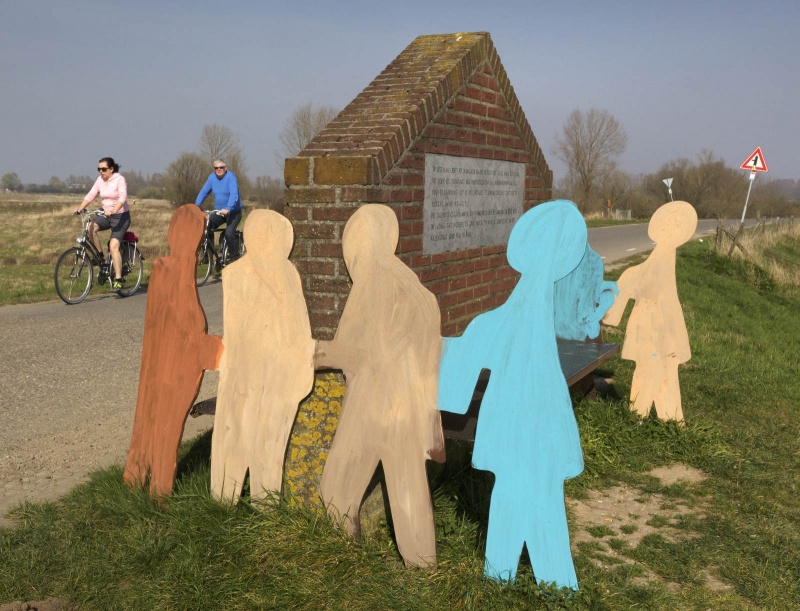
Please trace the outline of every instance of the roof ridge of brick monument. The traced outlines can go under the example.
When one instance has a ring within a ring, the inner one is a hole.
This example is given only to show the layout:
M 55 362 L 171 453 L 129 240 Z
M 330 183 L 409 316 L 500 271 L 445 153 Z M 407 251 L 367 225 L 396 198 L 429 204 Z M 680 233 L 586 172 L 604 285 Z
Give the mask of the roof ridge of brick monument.
M 486 66 L 496 81 L 500 96 L 533 162 L 552 185 L 552 172 L 545 160 L 488 32 L 420 35 L 407 47 L 333 120 L 295 157 L 286 160 L 284 173 L 286 186 L 337 185 L 377 185 L 403 154 L 420 136 L 425 128 L 439 113 L 454 106 L 460 90 L 472 80 L 481 78 L 480 72 Z M 486 91 L 488 97 L 495 95 L 492 91 Z

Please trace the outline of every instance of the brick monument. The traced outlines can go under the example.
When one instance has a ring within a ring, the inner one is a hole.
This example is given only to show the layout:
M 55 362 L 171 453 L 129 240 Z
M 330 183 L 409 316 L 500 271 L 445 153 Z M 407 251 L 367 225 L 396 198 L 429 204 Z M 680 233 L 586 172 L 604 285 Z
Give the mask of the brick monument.
M 394 209 L 401 227 L 397 254 L 437 297 L 441 312 L 443 336 L 460 334 L 472 318 L 505 302 L 518 278 L 505 259 L 506 240 L 514 221 L 528 208 L 552 198 L 552 175 L 487 32 L 419 36 L 295 157 L 285 160 L 285 213 L 294 226 L 295 243 L 291 258 L 301 274 L 314 337 L 326 341 L 333 337 L 351 285 L 342 256 L 341 237 L 345 224 L 355 210 L 367 203 L 382 203 Z M 311 395 L 301 406 L 287 455 L 286 476 L 290 489 L 300 496 L 316 498 L 318 481 L 336 424 L 344 378 L 336 373 L 321 373 Z

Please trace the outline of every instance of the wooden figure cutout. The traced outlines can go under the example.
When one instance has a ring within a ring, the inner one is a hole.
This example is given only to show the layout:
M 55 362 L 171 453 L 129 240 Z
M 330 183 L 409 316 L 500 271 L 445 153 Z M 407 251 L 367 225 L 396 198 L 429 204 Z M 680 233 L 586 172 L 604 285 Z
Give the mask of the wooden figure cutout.
M 491 371 L 480 409 L 472 458 L 473 467 L 494 472 L 486 545 L 485 575 L 496 580 L 514 580 L 523 546 L 526 545 L 536 579 L 540 582 L 555 582 L 559 587 L 579 587 L 571 555 L 563 491 L 563 480 L 576 476 L 584 469 L 579 434 L 565 378 L 560 366 L 556 340 L 554 302 L 555 283 L 576 268 L 586 253 L 587 229 L 579 210 L 570 202 L 562 200 L 537 205 L 519 218 L 510 235 L 507 252 L 508 264 L 522 274 L 508 301 L 494 310 L 475 317 L 461 337 L 444 339 L 439 382 L 439 409 L 463 414 L 469 406 L 475 383 L 482 369 Z M 597 320 L 603 315 L 594 309 Z
M 223 270 L 223 340 L 225 351 L 222 357 L 211 452 L 211 492 L 217 498 L 232 502 L 239 496 L 249 469 L 251 498 L 263 500 L 270 492 L 281 492 L 285 451 L 300 401 L 312 390 L 314 378 L 314 344 L 299 274 L 288 258 L 293 245 L 294 235 L 291 223 L 276 211 L 254 210 L 249 216 L 244 230 L 247 253 Z
M 360 534 L 359 511 L 366 490 L 380 461 L 383 468 L 398 548 L 406 564 L 425 566 L 436 562 L 435 528 L 432 504 L 426 471 L 426 459 L 444 462 L 444 443 L 440 415 L 436 406 L 438 370 L 441 344 L 439 308 L 435 296 L 422 285 L 415 273 L 393 254 L 400 238 L 396 214 L 387 206 L 368 204 L 356 211 L 346 225 L 343 235 L 343 256 L 353 283 L 334 340 L 319 343 L 316 366 L 341 369 L 347 381 L 339 422 L 321 479 L 320 494 L 332 517 L 343 520 L 344 525 L 353 536 Z
M 631 386 L 631 408 L 644 417 L 648 416 L 654 403 L 659 419 L 683 421 L 678 371 L 678 365 L 686 362 L 692 357 L 682 309 L 678 296 L 675 272 L 677 247 L 688 241 L 694 233 L 697 225 L 697 213 L 689 203 L 675 200 L 662 206 L 653 214 L 648 227 L 648 235 L 657 244 L 645 262 L 625 270 L 617 282 L 621 294 L 603 319 L 604 323 L 614 326 L 619 324 L 629 299 L 636 301 L 629 319 L 621 356 L 636 363 Z
M 193 203 L 178 207 L 172 217 L 168 232 L 169 256 L 156 259 L 152 267 L 148 287 L 138 397 L 131 441 L 124 471 L 124 481 L 130 485 L 145 485 L 149 475 L 149 487 L 152 494 L 162 497 L 171 494 L 177 466 L 177 455 L 187 416 L 198 394 L 205 370 L 216 370 L 223 350 L 220 337 L 207 335 L 207 322 L 198 296 L 195 279 L 196 254 L 205 226 L 205 215 Z
M 597 338 L 600 334 L 600 320 L 613 304 L 618 290 L 615 282 L 603 281 L 604 265 L 601 257 L 587 244 L 584 256 L 578 266 L 566 276 L 555 283 L 555 311 L 556 335 L 560 338 L 582 341 Z

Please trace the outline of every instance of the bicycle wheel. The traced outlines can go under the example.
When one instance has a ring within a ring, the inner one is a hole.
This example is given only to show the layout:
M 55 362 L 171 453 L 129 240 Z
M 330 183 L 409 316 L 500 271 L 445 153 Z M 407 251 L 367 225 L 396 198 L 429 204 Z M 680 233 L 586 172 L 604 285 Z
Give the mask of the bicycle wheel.
M 237 238 L 239 242 L 239 255 L 240 257 L 246 254 L 246 249 L 243 234 L 243 232 L 239 231 L 237 231 Z
M 234 262 L 230 260 L 230 250 L 228 246 L 227 240 L 223 234 L 221 241 L 220 254 L 220 258 L 222 262 L 222 267 Z M 241 232 L 237 232 L 237 236 L 239 241 L 239 256 L 241 256 L 245 251 L 243 238 Z
M 118 292 L 120 296 L 125 297 L 132 295 L 138 290 L 141 284 L 143 276 L 143 264 L 141 254 L 135 244 L 123 243 L 123 277 L 128 281 L 135 281 L 130 287 L 127 286 Z
M 210 276 L 213 263 L 213 256 L 208 247 L 208 243 L 206 239 L 203 239 L 198 247 L 197 253 L 196 282 L 197 286 L 203 286 Z
M 85 250 L 77 247 L 72 247 L 60 255 L 55 266 L 54 277 L 55 288 L 60 298 L 67 304 L 77 304 L 84 300 L 92 287 L 93 267 L 90 259 Z

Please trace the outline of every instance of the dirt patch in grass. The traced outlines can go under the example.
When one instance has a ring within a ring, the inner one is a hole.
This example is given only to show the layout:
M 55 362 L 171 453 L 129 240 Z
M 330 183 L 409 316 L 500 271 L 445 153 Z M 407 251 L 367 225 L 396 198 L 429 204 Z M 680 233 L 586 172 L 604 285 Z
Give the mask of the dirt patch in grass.
M 700 497 L 668 496 L 664 494 L 646 492 L 625 484 L 602 490 L 591 491 L 586 499 L 569 503 L 576 527 L 571 543 L 576 550 L 583 549 L 593 562 L 603 565 L 638 564 L 626 554 L 626 550 L 635 549 L 647 535 L 656 534 L 671 542 L 689 539 L 694 534 L 679 525 L 686 518 L 703 519 L 705 501 Z M 657 478 L 663 487 L 680 486 L 688 490 L 705 479 L 704 472 L 682 464 L 656 468 L 648 474 Z M 730 589 L 730 585 L 721 581 L 709 568 L 703 573 L 708 588 L 716 591 Z M 643 571 L 643 576 L 634 580 L 641 583 L 648 583 L 657 580 L 657 576 L 639 564 Z M 666 584 L 668 589 L 679 588 L 678 584 Z

